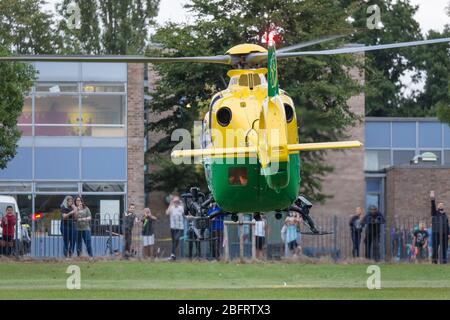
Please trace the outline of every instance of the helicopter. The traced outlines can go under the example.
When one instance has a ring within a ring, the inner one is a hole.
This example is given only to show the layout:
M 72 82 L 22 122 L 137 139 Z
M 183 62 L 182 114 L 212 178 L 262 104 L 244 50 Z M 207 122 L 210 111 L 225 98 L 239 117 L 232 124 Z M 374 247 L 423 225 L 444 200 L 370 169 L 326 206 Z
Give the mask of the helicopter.
M 450 38 L 445 38 L 367 46 L 363 45 L 315 51 L 296 51 L 304 48 L 340 38 L 347 35 L 334 35 L 293 45 L 276 50 L 275 31 L 266 32 L 267 48 L 254 44 L 239 44 L 228 50 L 225 55 L 189 57 L 104 56 L 80 55 L 57 56 L 53 55 L 25 55 L 0 57 L 0 61 L 16 61 L 31 62 L 36 61 L 59 62 L 114 62 L 139 63 L 207 63 L 228 65 L 234 67 L 226 73 L 230 79 L 228 87 L 211 98 L 209 109 L 202 122 L 201 149 L 173 150 L 170 157 L 184 159 L 201 158 L 205 171 L 206 180 L 212 196 L 204 205 L 213 201 L 220 207 L 222 213 L 233 214 L 245 212 L 280 212 L 295 211 L 301 214 L 314 234 L 320 233 L 309 215 L 309 210 L 312 205 L 305 197 L 299 194 L 300 182 L 300 152 L 333 149 L 359 148 L 363 144 L 358 141 L 347 141 L 312 143 L 299 143 L 298 128 L 294 102 L 287 93 L 279 88 L 277 60 L 297 57 L 360 53 L 370 51 L 450 42 Z M 260 66 L 267 62 L 267 68 Z

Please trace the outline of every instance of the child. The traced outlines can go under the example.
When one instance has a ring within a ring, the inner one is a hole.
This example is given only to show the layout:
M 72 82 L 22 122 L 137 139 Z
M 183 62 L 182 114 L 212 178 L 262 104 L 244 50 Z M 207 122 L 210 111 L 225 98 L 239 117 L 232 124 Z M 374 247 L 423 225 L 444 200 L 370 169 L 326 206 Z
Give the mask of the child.
M 299 219 L 293 214 L 285 219 L 285 224 L 283 227 L 281 231 L 283 241 L 288 244 L 287 245 L 291 254 L 294 256 L 298 255 L 298 245 L 297 241 L 298 235 L 298 231 Z
M 421 260 L 425 259 L 427 257 L 426 250 L 428 246 L 428 233 L 425 228 L 425 224 L 422 222 L 419 223 L 419 227 L 418 229 L 414 231 L 414 237 L 413 241 L 414 247 L 414 255 L 416 259 Z
M 153 221 L 155 221 L 158 219 L 156 217 L 152 215 L 151 211 L 149 208 L 145 208 L 144 210 L 143 225 L 142 229 L 143 247 L 143 253 L 144 259 L 147 258 L 153 258 L 154 235 Z

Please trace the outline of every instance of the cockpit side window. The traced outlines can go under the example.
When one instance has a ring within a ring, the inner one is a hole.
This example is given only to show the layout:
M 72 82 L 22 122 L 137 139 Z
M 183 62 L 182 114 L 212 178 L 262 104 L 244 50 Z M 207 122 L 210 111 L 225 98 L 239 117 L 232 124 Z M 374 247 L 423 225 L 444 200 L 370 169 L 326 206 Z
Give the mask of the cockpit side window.
M 259 75 L 260 74 L 252 74 L 253 82 L 253 86 L 257 86 L 261 85 L 261 79 Z
M 247 74 L 244 74 L 240 76 L 239 81 L 239 86 L 241 86 L 248 87 L 249 85 L 249 78 Z

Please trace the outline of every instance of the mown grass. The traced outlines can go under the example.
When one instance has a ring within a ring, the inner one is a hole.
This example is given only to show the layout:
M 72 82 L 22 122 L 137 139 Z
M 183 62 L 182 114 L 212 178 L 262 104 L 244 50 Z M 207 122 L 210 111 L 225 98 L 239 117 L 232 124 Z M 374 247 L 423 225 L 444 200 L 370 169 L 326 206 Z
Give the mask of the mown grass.
M 382 290 L 368 290 L 366 285 L 368 276 L 367 270 L 368 264 L 309 264 L 276 262 L 268 263 L 169 262 L 116 261 L 100 261 L 92 262 L 80 261 L 58 262 L 4 262 L 0 262 L 0 299 L 420 299 L 450 299 L 450 267 L 445 265 L 411 264 L 380 264 Z M 76 265 L 80 267 L 81 275 L 81 290 L 67 290 L 66 282 L 70 274 L 66 273 L 68 265 Z

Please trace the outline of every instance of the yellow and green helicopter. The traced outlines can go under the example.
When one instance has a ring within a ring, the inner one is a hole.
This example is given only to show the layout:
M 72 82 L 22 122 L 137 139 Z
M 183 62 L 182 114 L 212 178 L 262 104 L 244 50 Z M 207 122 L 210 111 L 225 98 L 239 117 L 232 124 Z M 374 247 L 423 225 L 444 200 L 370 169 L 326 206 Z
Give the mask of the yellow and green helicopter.
M 297 122 L 294 102 L 283 90 L 279 90 L 277 64 L 277 60 L 307 56 L 346 54 L 438 43 L 450 43 L 450 38 L 446 38 L 378 45 L 345 47 L 336 49 L 315 51 L 296 51 L 299 49 L 343 37 L 342 35 L 332 36 L 306 42 L 276 50 L 273 31 L 267 34 L 267 48 L 253 44 L 240 44 L 228 50 L 225 55 L 196 57 L 99 56 L 64 56 L 44 55 L 12 56 L 0 57 L 0 61 L 94 62 L 159 63 L 168 63 L 189 62 L 223 64 L 235 67 L 227 73 L 230 79 L 228 88 L 216 94 L 212 97 L 209 109 L 203 121 L 202 148 L 191 150 L 176 150 L 171 153 L 172 158 L 186 158 L 201 157 L 204 166 L 207 183 L 215 201 L 223 211 L 228 213 L 249 212 L 264 212 L 285 210 L 291 208 L 302 213 L 298 207 L 308 201 L 299 196 L 300 178 L 300 152 L 327 149 L 357 148 L 363 145 L 358 141 L 350 141 L 315 143 L 299 143 Z M 260 68 L 266 62 L 268 68 Z M 312 224 L 312 230 L 317 232 Z

